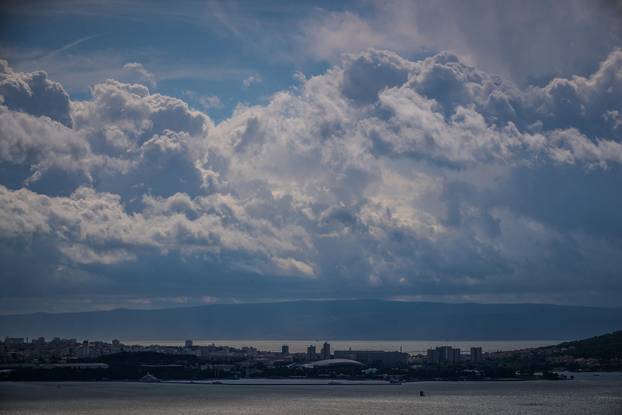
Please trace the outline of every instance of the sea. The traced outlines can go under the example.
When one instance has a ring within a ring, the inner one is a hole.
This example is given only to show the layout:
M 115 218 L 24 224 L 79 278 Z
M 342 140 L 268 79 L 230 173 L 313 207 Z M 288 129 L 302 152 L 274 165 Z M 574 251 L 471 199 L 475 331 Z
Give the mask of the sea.
M 245 414 L 272 415 L 295 414 L 363 414 L 416 414 L 420 415 L 435 414 L 545 414 L 549 415 L 588 414 L 622 415 L 622 373 L 577 373 L 574 380 L 560 381 L 535 381 L 421 382 L 398 384 L 338 384 L 306 384 L 281 382 L 277 385 L 264 380 L 217 384 L 180 382 L 147 384 L 135 382 L 0 382 L 0 415 L 32 415 L 124 414 L 139 415 L 182 414 L 192 415 L 219 414 L 241 415 Z
M 507 351 L 559 344 L 565 340 L 532 340 L 490 341 L 461 341 L 439 340 L 414 341 L 408 340 L 332 340 L 328 339 L 302 340 L 283 340 L 193 340 L 194 345 L 204 346 L 214 344 L 218 346 L 229 346 L 238 348 L 247 347 L 254 347 L 258 350 L 280 352 L 282 345 L 288 345 L 290 353 L 300 353 L 305 352 L 307 347 L 312 344 L 319 346 L 326 341 L 330 343 L 332 350 L 366 350 L 401 351 L 412 354 L 425 354 L 427 349 L 443 345 L 455 347 L 467 351 L 472 347 L 482 347 L 483 352 Z M 178 340 L 123 340 L 123 344 L 147 346 L 151 345 L 174 346 L 184 346 L 184 339 Z

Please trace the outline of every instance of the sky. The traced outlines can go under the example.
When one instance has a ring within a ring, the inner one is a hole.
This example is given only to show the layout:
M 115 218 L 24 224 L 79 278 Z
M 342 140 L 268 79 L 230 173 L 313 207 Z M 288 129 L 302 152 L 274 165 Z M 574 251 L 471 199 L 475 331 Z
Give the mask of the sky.
M 132 308 L 155 308 L 220 303 L 362 298 L 454 302 L 543 303 L 622 307 L 622 1 L 373 1 L 315 2 L 249 1 L 165 2 L 71 1 L 4 1 L 0 10 L 0 314 Z

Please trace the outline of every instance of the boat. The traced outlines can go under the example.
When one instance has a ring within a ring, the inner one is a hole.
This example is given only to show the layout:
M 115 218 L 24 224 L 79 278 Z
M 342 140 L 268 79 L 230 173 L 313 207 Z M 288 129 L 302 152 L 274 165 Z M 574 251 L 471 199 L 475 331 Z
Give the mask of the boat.
M 158 383 L 162 381 L 148 372 L 138 381 L 145 383 Z

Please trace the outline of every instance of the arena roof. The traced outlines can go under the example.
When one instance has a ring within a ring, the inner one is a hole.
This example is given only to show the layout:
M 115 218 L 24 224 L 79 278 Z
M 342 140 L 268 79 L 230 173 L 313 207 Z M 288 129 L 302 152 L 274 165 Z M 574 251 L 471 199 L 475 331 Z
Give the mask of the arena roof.
M 335 367 L 340 366 L 354 366 L 365 367 L 365 365 L 361 362 L 349 359 L 325 359 L 327 360 L 322 360 L 310 362 L 302 364 L 296 364 L 292 366 L 296 366 L 310 369 L 323 368 Z

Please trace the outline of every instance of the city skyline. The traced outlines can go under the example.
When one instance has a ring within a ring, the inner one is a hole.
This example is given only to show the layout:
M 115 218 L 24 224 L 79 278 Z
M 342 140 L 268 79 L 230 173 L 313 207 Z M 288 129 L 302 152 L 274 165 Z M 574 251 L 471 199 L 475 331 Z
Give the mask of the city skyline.
M 58 337 L 46 341 L 44 337 L 29 339 L 5 337 L 0 343 L 0 380 L 97 380 L 124 379 L 151 383 L 162 381 L 150 371 L 176 382 L 180 375 L 212 383 L 211 379 L 267 378 L 280 379 L 318 379 L 381 380 L 400 385 L 402 380 L 496 380 L 500 378 L 507 380 L 566 380 L 575 378 L 558 372 L 565 370 L 578 371 L 620 370 L 619 349 L 615 347 L 622 333 L 618 331 L 587 339 L 537 347 L 482 351 L 482 346 L 471 345 L 467 352 L 446 343 L 423 352 L 405 352 L 401 350 L 337 348 L 331 354 L 331 343 L 325 341 L 319 354 L 316 349 L 316 343 L 312 343 L 304 350 L 289 353 L 289 344 L 281 344 L 281 350 L 265 350 L 260 347 L 223 344 L 197 344 L 191 339 L 166 345 L 155 342 L 149 345 L 123 342 L 116 339 L 111 341 L 66 339 Z

